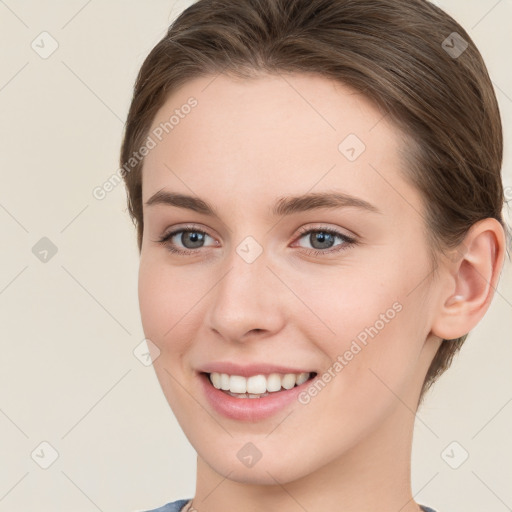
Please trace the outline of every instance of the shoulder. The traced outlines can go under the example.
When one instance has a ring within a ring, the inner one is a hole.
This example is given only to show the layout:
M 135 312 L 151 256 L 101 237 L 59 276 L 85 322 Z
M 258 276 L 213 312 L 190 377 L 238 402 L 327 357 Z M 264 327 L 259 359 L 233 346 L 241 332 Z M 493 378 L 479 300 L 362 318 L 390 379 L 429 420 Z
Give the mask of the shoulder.
M 436 512 L 435 510 L 429 507 L 424 505 L 420 505 L 421 509 L 425 512 Z
M 184 499 L 168 503 L 156 509 L 148 510 L 142 512 L 180 512 L 183 507 L 187 504 L 190 499 Z M 424 512 L 437 512 L 431 508 L 424 505 L 420 505 Z
M 180 512 L 183 507 L 187 504 L 190 499 L 181 499 L 183 500 L 179 500 L 172 502 L 168 503 L 156 509 L 147 510 L 142 512 Z
M 156 509 L 149 510 L 143 512 L 180 512 L 183 507 L 187 504 L 190 499 L 183 499 L 172 502 L 168 503 Z M 437 512 L 431 508 L 424 505 L 420 505 L 424 512 Z

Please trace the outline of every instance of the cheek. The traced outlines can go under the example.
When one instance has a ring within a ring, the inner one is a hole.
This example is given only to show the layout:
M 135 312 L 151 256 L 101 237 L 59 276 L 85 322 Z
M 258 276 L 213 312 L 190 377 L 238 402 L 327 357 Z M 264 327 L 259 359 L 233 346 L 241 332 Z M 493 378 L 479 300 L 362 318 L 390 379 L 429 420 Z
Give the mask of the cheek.
M 153 367 L 165 397 L 173 411 L 187 411 L 187 397 L 179 383 L 182 379 L 181 367 L 183 355 L 186 351 L 191 336 L 185 332 L 188 323 L 192 318 L 194 310 L 192 306 L 198 300 L 191 296 L 190 288 L 184 281 L 183 274 L 163 262 L 158 258 L 148 253 L 142 253 L 140 261 L 138 280 L 138 296 L 141 319 L 145 337 L 158 347 L 159 354 L 153 362 Z
M 181 350 L 180 341 L 183 337 L 175 335 L 186 326 L 193 313 L 193 305 L 198 301 L 197 290 L 194 292 L 189 280 L 185 280 L 178 270 L 162 263 L 155 258 L 142 255 L 140 262 L 138 280 L 138 295 L 141 318 L 145 336 L 155 343 L 163 353 L 171 350 L 175 352 Z
M 344 347 L 342 376 L 339 391 L 358 411 L 357 404 L 373 404 L 384 413 L 385 409 L 401 402 L 409 404 L 411 411 L 415 406 L 415 393 L 422 380 L 420 360 L 425 341 L 429 331 L 423 302 L 401 295 L 391 306 L 387 299 L 366 315 L 353 320 L 359 325 L 357 331 L 343 340 Z M 372 414 L 378 414 L 377 410 Z
M 294 283 L 294 291 L 317 317 L 318 321 L 311 323 L 312 315 L 300 310 L 303 305 L 297 304 L 294 320 L 302 323 L 303 328 L 311 332 L 312 339 L 320 340 L 319 332 L 314 336 L 313 328 L 318 328 L 320 324 L 329 329 L 329 336 L 323 340 L 334 350 L 344 349 L 347 341 L 357 338 L 364 343 L 376 330 L 380 332 L 388 329 L 391 324 L 396 323 L 404 299 L 401 292 L 402 287 L 397 275 L 392 275 L 393 269 L 373 273 L 367 270 L 363 272 L 350 268 L 331 269 L 330 273 L 319 279 L 313 276 L 309 278 L 301 276 L 301 280 Z
M 365 272 L 340 272 L 339 277 L 333 274 L 328 282 L 329 288 L 314 285 L 314 280 L 307 280 L 309 286 L 303 285 L 302 296 L 329 328 L 330 332 L 326 339 L 316 334 L 312 326 L 308 327 L 305 317 L 302 323 L 302 330 L 309 333 L 310 339 L 315 341 L 333 364 L 341 356 L 345 378 L 350 379 L 363 377 L 369 386 L 376 383 L 376 377 L 370 374 L 369 369 L 393 382 L 409 377 L 408 373 L 416 364 L 428 332 L 429 307 L 426 295 L 428 264 L 417 260 L 404 258 L 400 265 L 380 259 L 380 265 L 365 265 Z

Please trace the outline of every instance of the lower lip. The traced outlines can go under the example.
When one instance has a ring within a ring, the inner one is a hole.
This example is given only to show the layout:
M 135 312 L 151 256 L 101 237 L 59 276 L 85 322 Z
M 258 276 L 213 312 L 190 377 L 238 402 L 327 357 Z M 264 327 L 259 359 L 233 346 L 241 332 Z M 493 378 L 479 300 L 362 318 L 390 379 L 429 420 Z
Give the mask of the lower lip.
M 310 379 L 300 385 L 290 389 L 277 392 L 273 392 L 264 397 L 258 398 L 237 398 L 229 395 L 213 386 L 207 374 L 201 373 L 199 377 L 201 381 L 204 392 L 209 402 L 215 411 L 229 418 L 242 421 L 258 421 L 269 417 L 284 409 L 292 403 L 298 401 L 297 397 L 301 391 L 309 386 L 314 379 Z

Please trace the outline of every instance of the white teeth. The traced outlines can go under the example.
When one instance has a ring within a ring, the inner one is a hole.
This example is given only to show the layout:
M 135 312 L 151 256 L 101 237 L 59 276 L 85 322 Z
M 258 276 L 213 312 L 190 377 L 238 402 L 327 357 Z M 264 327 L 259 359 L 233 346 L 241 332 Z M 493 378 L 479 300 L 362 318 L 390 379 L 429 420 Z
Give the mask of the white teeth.
M 230 380 L 229 375 L 225 374 L 219 374 L 220 376 L 220 389 L 227 391 L 230 387 Z
M 308 380 L 310 374 L 306 372 L 307 373 L 302 373 L 297 376 L 297 380 L 296 381 L 297 385 L 300 385 Z
M 267 391 L 266 386 L 266 379 L 264 375 L 256 375 L 248 378 L 247 381 L 247 392 L 251 394 L 262 394 Z
M 273 373 L 268 376 L 266 380 L 267 380 L 266 386 L 268 391 L 270 392 L 274 392 L 282 390 L 281 389 L 281 377 L 278 373 Z
M 228 394 L 244 394 L 243 397 L 254 398 L 258 398 L 263 395 L 264 397 L 270 392 L 278 392 L 283 388 L 287 390 L 292 388 L 296 385 L 300 385 L 307 381 L 311 375 L 309 372 L 305 372 L 296 374 L 284 374 L 272 373 L 267 376 L 260 374 L 252 376 L 248 378 L 241 376 L 214 372 L 210 374 L 210 381 L 215 388 L 228 392 Z
M 215 388 L 220 389 L 221 387 L 221 375 L 218 373 L 213 373 L 211 374 L 210 375 L 210 379 L 212 383 Z
M 242 376 L 232 375 L 230 376 L 229 385 L 230 383 L 229 390 L 233 393 L 246 393 L 247 391 L 247 379 Z
M 286 374 L 282 380 L 282 386 L 286 389 L 290 389 L 294 387 L 296 382 L 296 378 L 295 374 Z

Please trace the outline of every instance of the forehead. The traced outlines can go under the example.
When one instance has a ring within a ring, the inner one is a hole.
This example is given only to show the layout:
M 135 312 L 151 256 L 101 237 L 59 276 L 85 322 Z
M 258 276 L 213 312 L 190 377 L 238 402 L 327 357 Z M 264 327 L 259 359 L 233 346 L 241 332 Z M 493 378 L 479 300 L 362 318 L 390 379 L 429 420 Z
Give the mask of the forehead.
M 192 80 L 173 93 L 155 116 L 149 134 L 156 144 L 145 158 L 143 174 L 143 201 L 162 188 L 211 197 L 213 202 L 234 199 L 233 190 L 241 201 L 256 197 L 261 202 L 284 193 L 299 194 L 311 190 L 333 189 L 375 200 L 389 184 L 379 176 L 382 172 L 399 187 L 407 187 L 399 177 L 399 169 L 404 164 L 399 152 L 403 142 L 403 134 L 386 119 L 386 115 L 362 95 L 342 84 L 318 75 L 298 74 L 282 74 L 243 79 L 225 75 L 205 76 Z

